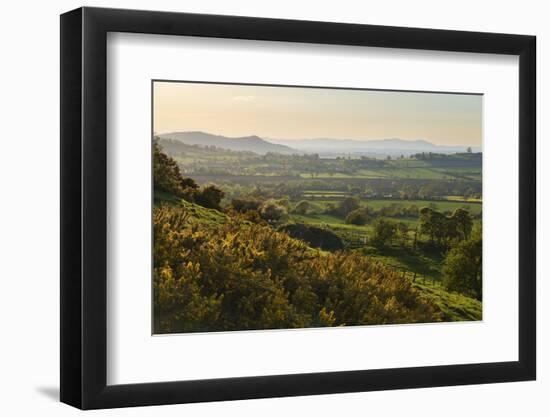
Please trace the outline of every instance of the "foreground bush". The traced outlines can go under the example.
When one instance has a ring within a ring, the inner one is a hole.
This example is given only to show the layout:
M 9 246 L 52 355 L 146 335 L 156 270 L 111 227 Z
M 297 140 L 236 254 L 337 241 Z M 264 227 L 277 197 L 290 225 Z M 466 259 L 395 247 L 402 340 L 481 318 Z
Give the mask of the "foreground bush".
M 441 321 L 441 315 L 435 305 L 421 298 L 408 281 L 384 266 L 358 254 L 339 252 L 326 254 L 313 250 L 304 243 L 266 226 L 231 221 L 218 227 L 209 227 L 190 221 L 185 206 L 165 206 L 154 208 L 154 324 L 156 333 L 337 326 Z

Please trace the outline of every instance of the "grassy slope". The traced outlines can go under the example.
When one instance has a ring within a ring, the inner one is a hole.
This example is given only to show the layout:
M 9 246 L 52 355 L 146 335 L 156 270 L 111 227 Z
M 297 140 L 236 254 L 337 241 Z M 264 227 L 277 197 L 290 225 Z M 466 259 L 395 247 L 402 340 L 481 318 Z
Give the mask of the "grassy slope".
M 395 247 L 387 248 L 382 253 L 374 248 L 369 247 L 364 250 L 365 254 L 373 259 L 388 265 L 400 271 L 407 271 L 406 276 L 411 280 L 416 272 L 415 287 L 421 291 L 422 295 L 433 300 L 441 309 L 446 316 L 446 320 L 457 321 L 482 320 L 482 302 L 457 293 L 446 291 L 441 285 L 441 267 L 443 259 L 440 255 L 432 255 L 419 252 Z M 292 221 L 318 225 L 322 223 L 328 226 L 341 236 L 345 236 L 345 232 L 356 232 L 367 234 L 372 230 L 372 225 L 358 226 L 348 225 L 340 218 L 328 215 L 311 215 L 291 215 Z M 416 224 L 416 219 L 398 219 L 408 223 L 411 228 Z
M 299 175 L 303 178 L 354 178 L 377 179 L 391 178 L 398 179 L 432 179 L 451 180 L 455 179 L 452 169 L 445 170 L 426 168 L 411 168 L 389 167 L 382 168 L 361 169 L 351 174 L 321 172 L 312 174 L 310 173 L 302 173 Z
M 470 298 L 454 292 L 448 292 L 443 287 L 435 285 L 430 285 L 419 283 L 415 283 L 414 286 L 420 290 L 423 297 L 430 299 L 436 304 L 438 305 L 445 315 L 446 320 L 457 321 L 476 321 L 482 319 L 482 303 L 476 299 Z
M 218 210 L 205 208 L 196 204 L 192 203 L 182 200 L 179 204 L 185 207 L 187 212 L 191 214 L 192 218 L 196 219 L 199 223 L 206 223 L 211 226 L 215 226 L 220 225 L 228 221 L 228 216 Z
M 461 321 L 482 320 L 482 302 L 455 292 L 449 292 L 441 285 L 441 271 L 442 257 L 437 255 L 428 255 L 420 252 L 406 251 L 402 249 L 390 248 L 386 250 L 381 255 L 375 248 L 370 248 L 366 252 L 372 258 L 380 261 L 401 271 L 407 271 L 406 276 L 412 280 L 415 272 L 417 274 L 414 284 L 415 287 L 420 290 L 423 296 L 428 298 L 438 305 L 445 315 L 446 320 L 455 321 Z
M 187 213 L 189 213 L 192 220 L 198 223 L 206 224 L 210 226 L 218 226 L 228 221 L 228 216 L 220 211 L 212 209 L 208 209 L 203 207 L 178 198 L 170 194 L 155 191 L 154 196 L 155 204 L 162 203 L 176 204 L 185 208 Z
M 481 320 L 481 302 L 458 294 L 448 292 L 439 284 L 440 278 L 439 266 L 441 262 L 441 258 L 428 256 L 396 249 L 390 249 L 383 255 L 374 250 L 365 254 L 370 257 L 387 264 L 397 269 L 417 272 L 418 276 L 414 286 L 421 291 L 422 296 L 432 299 L 441 309 L 445 315 L 447 320 L 457 321 L 476 320 Z M 178 204 L 184 207 L 194 221 L 212 227 L 228 222 L 228 216 L 221 212 L 181 200 L 171 195 L 156 191 L 154 197 L 156 203 Z M 346 224 L 341 220 L 333 216 L 323 215 L 317 215 L 313 217 L 319 222 L 323 221 L 326 223 L 333 222 L 332 225 L 339 226 L 344 229 L 354 227 Z M 307 218 L 310 216 L 292 216 L 298 220 Z M 370 230 L 370 225 L 361 227 L 366 231 Z M 430 283 L 433 277 L 435 285 Z M 311 221 L 307 223 L 317 223 Z
M 400 271 L 407 271 L 407 275 L 412 278 L 416 272 L 418 279 L 439 282 L 441 281 L 441 266 L 443 259 L 441 255 L 435 254 L 428 254 L 410 249 L 404 249 L 397 247 L 391 247 L 387 248 L 382 251 L 372 247 L 367 247 L 362 250 L 365 255 L 382 262 Z

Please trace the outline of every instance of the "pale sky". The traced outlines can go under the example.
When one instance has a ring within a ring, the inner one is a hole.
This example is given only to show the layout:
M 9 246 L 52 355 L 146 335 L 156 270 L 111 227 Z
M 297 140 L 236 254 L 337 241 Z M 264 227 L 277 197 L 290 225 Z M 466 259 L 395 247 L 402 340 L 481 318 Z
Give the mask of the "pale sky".
M 481 146 L 482 134 L 482 95 L 470 95 L 334 89 L 209 84 L 178 82 L 156 82 L 154 84 L 154 130 L 157 134 L 179 131 L 200 131 L 232 137 L 256 135 L 266 138 L 291 139 L 325 138 L 344 139 L 383 139 L 388 138 L 413 139 L 423 139 L 439 145 L 464 145 Z

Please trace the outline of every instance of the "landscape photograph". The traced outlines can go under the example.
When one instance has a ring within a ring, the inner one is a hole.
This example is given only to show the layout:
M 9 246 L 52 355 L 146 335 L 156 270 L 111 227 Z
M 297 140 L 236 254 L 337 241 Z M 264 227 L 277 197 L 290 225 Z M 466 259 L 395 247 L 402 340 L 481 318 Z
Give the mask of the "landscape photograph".
M 483 95 L 477 94 L 169 81 L 153 81 L 152 120 L 153 207 L 152 211 L 153 255 L 153 334 L 313 328 L 481 321 L 482 317 L 482 177 Z

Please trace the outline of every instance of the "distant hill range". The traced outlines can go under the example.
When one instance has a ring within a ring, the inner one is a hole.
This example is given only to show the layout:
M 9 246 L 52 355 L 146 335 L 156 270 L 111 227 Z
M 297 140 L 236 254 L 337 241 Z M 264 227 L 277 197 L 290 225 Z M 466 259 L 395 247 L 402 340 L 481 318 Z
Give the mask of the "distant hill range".
M 290 146 L 304 152 L 314 152 L 322 154 L 379 154 L 394 155 L 403 154 L 406 156 L 416 153 L 422 152 L 445 153 L 450 153 L 465 152 L 468 146 L 453 146 L 437 145 L 425 140 L 406 140 L 395 138 L 372 140 L 344 139 L 322 138 L 316 138 L 314 139 L 300 139 L 296 140 L 280 139 L 266 139 L 270 142 Z M 479 152 L 482 150 L 478 147 L 472 147 L 472 152 Z
M 229 137 L 194 131 L 196 132 L 177 132 L 162 134 L 158 136 L 162 139 L 170 139 L 180 141 L 186 144 L 191 145 L 214 146 L 219 148 L 237 151 L 248 151 L 260 154 L 265 154 L 269 152 L 285 154 L 303 153 L 298 150 L 292 148 L 286 145 L 271 143 L 257 136 L 235 137 Z
M 258 136 L 232 137 L 211 134 L 194 130 L 193 132 L 176 132 L 161 134 L 159 138 L 176 140 L 189 145 L 213 146 L 234 151 L 248 151 L 260 154 L 265 154 L 269 152 L 284 154 L 318 153 L 322 156 L 353 155 L 377 156 L 394 155 L 409 155 L 421 152 L 446 153 L 446 154 L 466 151 L 467 146 L 451 146 L 437 145 L 424 140 L 405 140 L 396 138 L 375 140 L 342 139 L 326 138 L 302 139 L 282 139 L 262 138 Z M 481 152 L 480 147 L 472 147 L 473 152 Z

